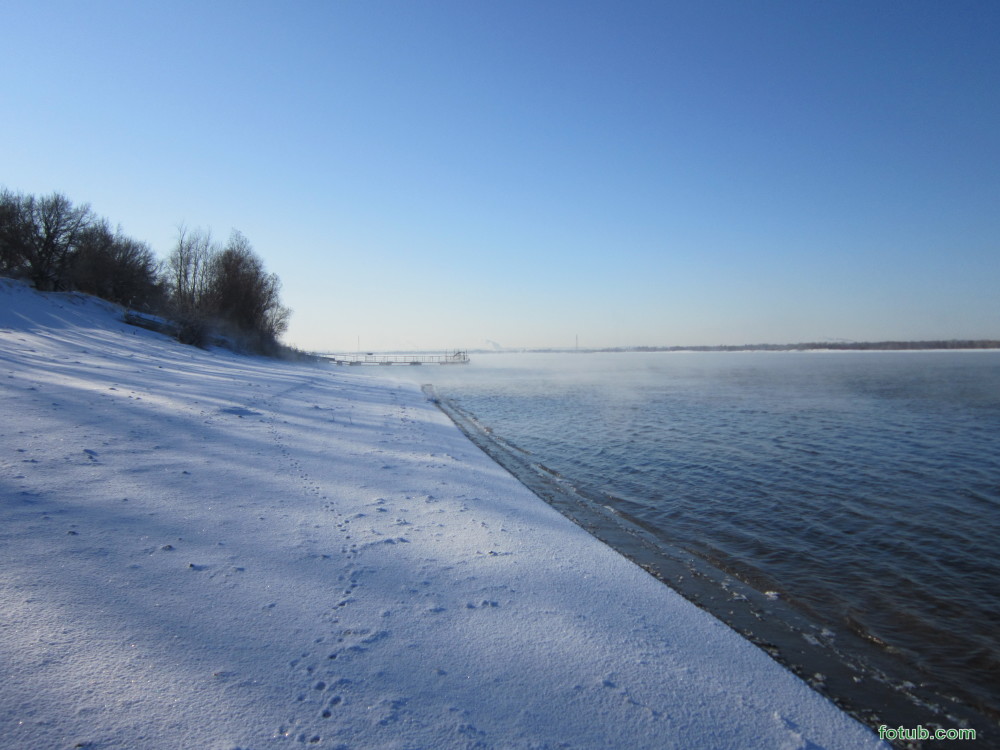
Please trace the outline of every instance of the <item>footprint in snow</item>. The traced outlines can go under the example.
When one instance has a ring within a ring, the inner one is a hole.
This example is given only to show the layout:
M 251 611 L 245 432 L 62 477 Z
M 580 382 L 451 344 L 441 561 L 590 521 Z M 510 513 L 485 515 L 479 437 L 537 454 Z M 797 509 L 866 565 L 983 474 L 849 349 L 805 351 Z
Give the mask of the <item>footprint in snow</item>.
M 219 409 L 220 413 L 232 415 L 239 417 L 261 416 L 261 413 L 247 408 L 239 407 L 230 407 Z

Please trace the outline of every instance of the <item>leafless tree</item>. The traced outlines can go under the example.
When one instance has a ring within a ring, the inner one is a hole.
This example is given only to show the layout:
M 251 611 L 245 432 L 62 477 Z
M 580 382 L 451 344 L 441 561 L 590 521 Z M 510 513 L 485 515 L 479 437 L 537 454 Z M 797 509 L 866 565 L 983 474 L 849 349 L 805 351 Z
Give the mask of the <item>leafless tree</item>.
M 25 263 L 21 247 L 22 245 L 19 235 L 19 224 L 18 220 L 21 196 L 4 189 L 0 193 L 0 273 L 13 276 L 19 276 L 23 272 Z
M 66 196 L 56 193 L 40 198 L 29 195 L 5 193 L 0 201 L 3 207 L 0 211 L 2 222 L 0 244 L 2 259 L 7 272 L 27 276 L 39 290 L 48 291 L 68 288 L 68 273 L 71 259 L 81 233 L 93 219 L 89 206 L 74 206 Z
M 125 235 L 120 227 L 113 232 L 108 221 L 102 218 L 94 221 L 80 233 L 73 259 L 71 278 L 77 289 L 129 307 L 147 309 L 159 303 L 162 293 L 158 280 L 158 263 L 152 251 L 148 245 Z
M 208 288 L 211 258 L 217 250 L 213 244 L 210 232 L 198 229 L 190 231 L 183 225 L 178 228 L 178 238 L 173 250 L 165 261 L 166 282 L 169 288 L 172 302 L 178 313 L 187 315 L 201 310 L 204 306 Z
M 267 273 L 261 260 L 256 254 L 247 238 L 234 229 L 226 246 L 212 258 L 211 269 L 210 298 L 214 314 L 244 336 L 251 336 L 257 346 L 272 342 L 285 330 L 290 311 L 280 303 L 280 281 L 276 275 Z

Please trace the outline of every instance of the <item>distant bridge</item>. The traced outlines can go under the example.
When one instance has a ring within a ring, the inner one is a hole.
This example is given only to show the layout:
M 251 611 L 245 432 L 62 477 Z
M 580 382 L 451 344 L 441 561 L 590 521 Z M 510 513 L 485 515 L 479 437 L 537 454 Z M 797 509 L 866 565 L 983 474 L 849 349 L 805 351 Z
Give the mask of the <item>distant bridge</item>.
M 326 359 L 337 365 L 378 365 L 389 366 L 393 365 L 456 364 L 468 364 L 470 360 L 467 351 L 457 351 L 451 354 L 437 355 L 382 354 L 339 354 L 321 355 Z

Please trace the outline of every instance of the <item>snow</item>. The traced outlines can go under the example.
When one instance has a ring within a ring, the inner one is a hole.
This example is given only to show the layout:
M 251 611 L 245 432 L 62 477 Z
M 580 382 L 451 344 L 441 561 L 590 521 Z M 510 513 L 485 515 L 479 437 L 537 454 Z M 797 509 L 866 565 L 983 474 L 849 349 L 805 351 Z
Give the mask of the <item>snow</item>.
M 80 295 L 38 293 L 17 282 L 0 279 L 0 661 L 0 728 L 5 748 L 465 748 L 882 748 L 875 736 L 749 643 L 558 514 L 475 448 L 415 387 L 351 369 L 281 362 L 197 349 L 122 323 L 120 309 Z

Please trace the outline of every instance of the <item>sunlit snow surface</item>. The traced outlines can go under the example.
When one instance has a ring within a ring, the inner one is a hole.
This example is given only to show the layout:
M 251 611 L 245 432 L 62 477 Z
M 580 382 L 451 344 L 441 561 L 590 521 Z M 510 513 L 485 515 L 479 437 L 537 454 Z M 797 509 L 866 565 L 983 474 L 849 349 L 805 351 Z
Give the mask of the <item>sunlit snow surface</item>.
M 79 295 L 40 295 L 20 284 L 0 279 L 0 728 L 5 748 L 203 748 L 225 750 L 307 746 L 329 748 L 861 748 L 878 746 L 877 738 L 754 647 L 552 510 L 475 448 L 414 386 L 384 381 L 375 375 L 198 350 L 120 322 L 120 310 Z

